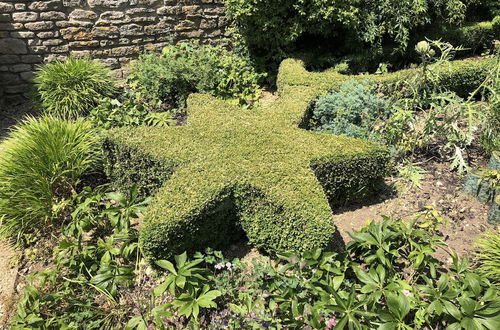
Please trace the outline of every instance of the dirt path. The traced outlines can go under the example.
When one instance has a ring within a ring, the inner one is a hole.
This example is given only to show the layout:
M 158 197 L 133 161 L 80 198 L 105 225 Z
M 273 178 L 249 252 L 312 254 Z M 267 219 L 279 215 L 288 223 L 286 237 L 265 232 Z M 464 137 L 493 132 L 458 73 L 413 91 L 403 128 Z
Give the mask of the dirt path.
M 16 256 L 16 252 L 11 246 L 11 245 L 3 241 L 0 241 L 0 329 L 7 329 L 6 323 L 17 300 L 17 296 L 16 285 L 18 273 L 18 268 L 17 263 L 13 262 Z M 18 121 L 23 116 L 31 112 L 32 110 L 31 106 L 24 104 L 0 109 L 0 142 L 7 135 L 8 129 Z
M 16 254 L 15 250 L 5 242 L 0 241 L 0 314 L 0 329 L 7 329 L 6 323 L 14 305 L 17 300 L 16 285 L 18 270 L 17 264 L 14 261 Z

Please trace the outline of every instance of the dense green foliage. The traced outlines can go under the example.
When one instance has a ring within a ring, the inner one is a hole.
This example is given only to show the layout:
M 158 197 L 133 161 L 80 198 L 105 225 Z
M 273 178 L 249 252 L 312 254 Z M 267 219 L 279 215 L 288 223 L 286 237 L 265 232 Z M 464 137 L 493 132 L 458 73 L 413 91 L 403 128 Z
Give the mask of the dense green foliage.
M 172 114 L 169 112 L 155 112 L 150 109 L 154 107 L 146 103 L 142 103 L 137 100 L 131 95 L 126 94 L 118 99 L 104 98 L 100 100 L 99 105 L 93 108 L 85 118 L 92 122 L 95 126 L 107 129 L 116 127 L 135 126 L 167 126 L 173 123 Z
M 226 0 L 227 11 L 251 47 L 263 49 L 280 57 L 282 52 L 300 37 L 309 34 L 330 37 L 341 36 L 352 45 L 360 42 L 379 46 L 384 38 L 392 40 L 401 47 L 406 47 L 410 37 L 410 33 L 416 28 L 431 23 L 457 23 L 464 19 L 466 6 L 464 1 L 456 0 L 419 1 L 413 0 L 395 2 L 391 0 L 360 0 L 354 1 L 332 0 L 318 0 L 312 1 L 298 0 L 290 1 L 284 0 L 274 1 L 252 0 Z
M 105 329 L 119 328 L 118 324 L 127 322 L 128 307 L 119 303 L 124 291 L 132 287 L 135 282 L 140 255 L 137 241 L 138 237 L 137 229 L 132 228 L 131 221 L 136 221 L 139 214 L 143 212 L 148 201 L 138 201 L 136 190 L 131 190 L 127 194 L 117 193 L 105 193 L 104 186 L 93 190 L 87 188 L 72 197 L 68 204 L 70 221 L 59 230 L 55 230 L 52 234 L 57 235 L 60 239 L 51 256 L 49 251 L 43 251 L 43 257 L 54 262 L 54 267 L 30 275 L 28 283 L 19 302 L 17 312 L 11 321 L 12 329 Z
M 116 91 L 115 81 L 111 76 L 110 71 L 99 62 L 83 58 L 71 57 L 62 62 L 59 61 L 41 66 L 34 79 L 35 86 L 41 105 L 46 112 L 54 115 L 69 118 L 73 118 L 87 113 L 95 106 L 102 97 L 110 96 Z
M 81 177 L 91 170 L 97 159 L 97 147 L 98 143 L 95 133 L 92 129 L 91 124 L 80 119 L 74 122 L 69 122 L 60 118 L 47 116 L 38 119 L 28 118 L 15 127 L 8 138 L 0 146 L 0 221 L 0 233 L 22 240 L 25 234 L 43 229 L 62 212 L 68 200 L 74 192 Z
M 205 93 L 233 101 L 240 104 L 246 104 L 254 101 L 260 96 L 260 89 L 258 83 L 261 76 L 255 72 L 249 60 L 223 48 L 193 43 L 181 43 L 181 44 L 164 48 L 161 55 L 149 54 L 144 55 L 134 64 L 131 79 L 131 84 L 141 91 L 145 98 L 163 102 L 170 108 L 183 108 L 189 94 L 196 92 Z
M 321 97 L 314 103 L 312 111 L 312 124 L 314 129 L 320 131 L 327 131 L 333 134 L 359 138 L 369 138 L 373 129 L 374 123 L 379 119 L 386 119 L 386 115 L 389 111 L 391 106 L 387 100 L 377 96 L 374 86 L 367 81 L 360 81 L 353 80 L 343 83 L 338 91 L 331 92 L 325 96 Z
M 136 230 L 131 227 L 147 203 L 138 201 L 134 189 L 127 194 L 105 193 L 101 190 L 86 190 L 72 200 L 70 222 L 62 228 L 63 238 L 54 252 L 54 268 L 32 275 L 32 282 L 24 291 L 11 325 L 12 329 L 37 328 L 41 329 L 60 328 L 115 328 L 137 329 L 202 328 L 210 329 L 313 328 L 319 329 L 346 328 L 433 329 L 443 327 L 493 330 L 498 328 L 498 289 L 480 272 L 476 272 L 466 259 L 459 259 L 452 251 L 452 264 L 446 267 L 432 256 L 437 249 L 445 246 L 439 227 L 443 220 L 432 207 L 418 214 L 409 223 L 384 217 L 380 222 L 370 222 L 358 232 L 350 233 L 352 240 L 342 252 L 307 251 L 303 253 L 282 253 L 276 261 L 266 257 L 255 258 L 249 265 L 237 259 L 228 260 L 219 252 L 209 249 L 190 258 L 185 252 L 169 260 L 157 260 L 160 274 L 147 273 L 141 266 Z M 481 268 L 484 258 L 480 258 L 478 264 Z
M 167 258 L 177 251 L 199 249 L 209 245 L 216 246 L 238 237 L 238 227 L 242 228 L 253 245 L 270 250 L 306 249 L 312 247 L 332 248 L 335 228 L 331 221 L 331 209 L 329 203 L 337 204 L 361 198 L 373 190 L 374 185 L 386 174 L 387 151 L 377 144 L 302 130 L 296 127 L 303 119 L 307 107 L 317 91 L 311 89 L 291 87 L 290 91 L 271 107 L 262 106 L 247 110 L 205 95 L 192 95 L 187 109 L 189 118 L 187 126 L 172 128 L 154 128 L 150 127 L 117 129 L 109 132 L 106 146 L 109 162 L 107 172 L 120 183 L 130 186 L 132 182 L 150 188 L 154 183 L 165 184 L 159 191 L 146 215 L 141 232 L 141 244 L 145 254 L 149 259 Z
M 403 82 L 417 75 L 419 70 L 414 68 L 385 74 L 376 74 L 353 76 L 347 76 L 334 71 L 319 72 L 310 72 L 306 70 L 304 62 L 296 59 L 287 59 L 281 63 L 278 78 L 278 91 L 282 90 L 284 86 L 290 85 L 295 86 L 307 86 L 329 90 L 338 90 L 345 81 L 351 79 L 363 80 L 370 79 L 373 83 L 388 86 Z M 477 89 L 486 79 L 488 74 L 495 65 L 495 60 L 491 59 L 479 59 L 475 60 L 459 60 L 446 62 L 446 65 L 430 65 L 426 68 L 432 71 L 437 80 L 428 82 L 439 86 L 443 89 L 452 91 L 462 97 L 466 97 Z M 382 91 L 391 91 L 388 89 Z
M 393 151 L 393 155 L 399 158 L 406 158 L 405 163 L 411 162 L 412 155 L 419 154 L 439 155 L 452 160 L 452 168 L 464 172 L 468 166 L 465 156 L 467 149 L 474 145 L 481 144 L 485 150 L 491 152 L 498 140 L 498 129 L 495 125 L 498 108 L 498 94 L 495 87 L 498 83 L 499 65 L 499 58 L 493 59 L 492 64 L 484 69 L 483 80 L 476 79 L 477 72 L 469 77 L 460 74 L 462 81 L 454 78 L 448 83 L 444 83 L 448 74 L 445 70 L 457 62 L 448 62 L 455 50 L 450 44 L 437 41 L 422 41 L 416 45 L 416 52 L 421 57 L 422 65 L 402 80 L 393 82 L 373 76 L 374 80 L 379 82 L 378 89 L 386 94 L 379 93 L 384 99 L 378 98 L 374 90 L 370 91 L 354 81 L 349 81 L 340 86 L 338 91 L 334 91 L 318 99 L 313 106 L 312 128 L 341 135 L 356 136 L 383 142 Z M 468 89 L 471 93 L 465 100 L 458 96 L 455 91 L 465 96 L 465 90 L 456 87 L 468 80 L 472 81 Z M 475 102 L 481 97 L 489 102 Z M 404 168 L 401 173 L 406 173 L 409 168 Z M 371 106 L 366 100 L 371 100 Z M 440 57 L 436 58 L 436 52 Z
M 499 36 L 500 34 L 500 15 L 498 16 L 497 16 L 493 19 L 492 24 L 493 31 L 496 36 Z
M 477 249 L 475 253 L 475 257 L 477 261 L 478 267 L 478 272 L 483 276 L 490 279 L 493 283 L 500 283 L 500 234 L 498 230 L 494 231 L 491 231 L 484 234 L 482 236 L 477 242 Z
M 464 49 L 457 54 L 460 55 L 476 54 L 480 55 L 482 51 L 493 49 L 493 42 L 500 37 L 500 33 L 495 30 L 495 22 L 485 21 L 483 22 L 469 23 L 459 27 L 445 25 L 435 26 L 431 29 L 424 32 L 420 32 L 412 36 L 412 41 L 409 45 L 415 44 L 421 40 L 430 39 L 435 40 L 439 39 L 443 42 L 447 42 L 458 47 L 462 47 Z M 407 56 L 410 54 L 404 54 Z

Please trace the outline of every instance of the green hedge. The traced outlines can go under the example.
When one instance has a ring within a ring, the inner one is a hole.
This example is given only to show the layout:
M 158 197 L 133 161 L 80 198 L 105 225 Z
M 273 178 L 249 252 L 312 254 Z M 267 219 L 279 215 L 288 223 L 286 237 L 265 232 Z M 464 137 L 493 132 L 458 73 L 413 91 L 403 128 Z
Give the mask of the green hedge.
M 165 128 L 147 127 L 114 129 L 108 133 L 105 144 L 108 155 L 108 173 L 118 185 L 127 186 L 134 182 L 152 192 L 159 188 L 141 226 L 141 246 L 145 255 L 151 260 L 170 257 L 180 251 L 201 249 L 207 246 L 218 246 L 236 239 L 244 232 L 252 245 L 271 251 L 297 250 L 302 251 L 316 247 L 332 250 L 339 236 L 333 223 L 331 206 L 364 197 L 385 176 L 389 152 L 379 144 L 299 129 L 309 103 L 323 91 L 305 86 L 285 86 L 283 96 L 272 105 L 246 110 L 206 95 L 193 94 L 188 101 L 188 122 L 186 126 Z
M 300 129 L 312 100 L 352 78 L 334 72 L 314 73 L 305 71 L 302 61 L 290 60 L 283 61 L 280 69 L 278 85 L 281 96 L 275 103 L 264 103 L 249 111 L 207 95 L 193 94 L 188 101 L 188 122 L 186 126 L 165 128 L 157 127 L 119 128 L 109 131 L 105 140 L 105 149 L 108 154 L 107 170 L 118 188 L 137 183 L 144 193 L 157 191 L 141 227 L 140 243 L 145 256 L 151 261 L 170 257 L 183 250 L 195 250 L 211 246 L 216 247 L 237 239 L 244 233 L 253 245 L 271 251 L 297 250 L 302 251 L 316 247 L 327 249 L 334 248 L 339 235 L 332 221 L 332 207 L 364 197 L 371 192 L 386 172 L 389 158 L 387 150 L 379 144 Z M 486 69 L 491 62 L 487 60 L 454 61 L 440 68 L 443 84 L 461 94 L 470 93 L 484 78 Z M 381 84 L 393 83 L 410 75 L 415 71 L 407 70 L 384 75 L 361 76 L 362 79 L 371 78 Z
M 442 41 L 451 43 L 455 47 L 461 46 L 468 49 L 460 53 L 473 54 L 477 54 L 484 50 L 492 48 L 494 40 L 500 38 L 499 32 L 494 30 L 493 22 L 484 21 L 486 22 L 479 22 L 469 23 L 459 27 L 443 25 L 434 28 L 417 34 L 417 37 L 413 38 L 410 44 L 411 50 L 420 41 L 426 38 L 433 40 L 441 39 Z
M 278 90 L 282 93 L 284 86 L 307 86 L 325 90 L 334 90 L 339 88 L 345 80 L 354 79 L 370 80 L 377 84 L 386 85 L 400 81 L 415 74 L 416 69 L 403 70 L 392 73 L 381 75 L 363 75 L 353 76 L 343 75 L 336 72 L 310 72 L 306 70 L 303 62 L 295 59 L 287 59 L 281 64 L 277 82 Z M 487 73 L 494 61 L 490 59 L 474 59 L 472 60 L 465 60 L 453 61 L 435 68 L 435 73 L 439 76 L 441 86 L 455 92 L 460 96 L 465 97 L 475 90 L 486 78 Z

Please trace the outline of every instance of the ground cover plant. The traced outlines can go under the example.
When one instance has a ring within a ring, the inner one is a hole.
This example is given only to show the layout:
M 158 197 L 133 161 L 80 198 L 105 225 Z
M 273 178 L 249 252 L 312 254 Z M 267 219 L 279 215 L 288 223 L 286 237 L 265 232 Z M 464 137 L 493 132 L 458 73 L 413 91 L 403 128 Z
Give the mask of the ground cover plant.
M 141 260 L 134 223 L 149 201 L 138 200 L 136 189 L 125 194 L 105 193 L 104 188 L 87 190 L 75 197 L 70 220 L 61 230 L 62 238 L 51 259 L 56 268 L 32 275 L 32 282 L 25 290 L 11 325 L 12 329 L 33 328 L 76 328 L 84 322 L 86 328 L 109 328 L 144 329 L 155 327 L 160 329 L 175 328 L 243 329 L 288 328 L 342 329 L 347 328 L 418 328 L 497 329 L 499 320 L 498 289 L 486 277 L 482 277 L 472 268 L 467 259 L 460 259 L 450 250 L 453 261 L 449 269 L 432 256 L 435 250 L 447 247 L 440 232 L 442 220 L 433 208 L 417 214 L 411 222 L 387 218 L 380 222 L 370 222 L 361 230 L 350 234 L 353 239 L 343 252 L 323 252 L 317 249 L 298 254 L 292 253 L 281 254 L 275 262 L 266 256 L 255 259 L 249 264 L 237 259 L 226 259 L 222 253 L 211 249 L 188 256 L 185 252 L 171 260 L 156 261 L 159 272 L 148 272 Z

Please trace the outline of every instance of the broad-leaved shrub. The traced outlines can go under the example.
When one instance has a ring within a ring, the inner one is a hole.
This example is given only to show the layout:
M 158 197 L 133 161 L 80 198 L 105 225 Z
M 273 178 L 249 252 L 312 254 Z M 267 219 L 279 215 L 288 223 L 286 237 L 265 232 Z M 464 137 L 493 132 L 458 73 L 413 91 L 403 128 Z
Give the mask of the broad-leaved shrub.
M 133 72 L 131 76 L 131 85 L 143 93 L 144 97 L 165 103 L 169 108 L 184 108 L 188 95 L 195 92 L 206 93 L 242 104 L 250 103 L 258 99 L 260 92 L 258 82 L 262 75 L 256 73 L 249 60 L 221 47 L 205 45 L 199 45 L 195 43 L 183 43 L 178 45 L 165 47 L 161 55 L 153 54 L 144 54 L 133 66 Z

